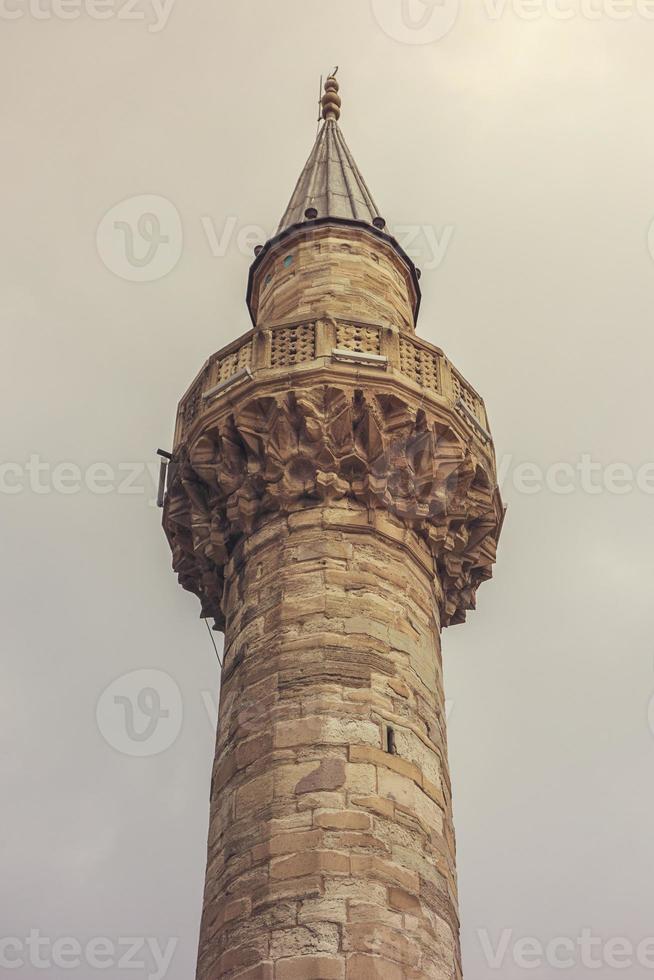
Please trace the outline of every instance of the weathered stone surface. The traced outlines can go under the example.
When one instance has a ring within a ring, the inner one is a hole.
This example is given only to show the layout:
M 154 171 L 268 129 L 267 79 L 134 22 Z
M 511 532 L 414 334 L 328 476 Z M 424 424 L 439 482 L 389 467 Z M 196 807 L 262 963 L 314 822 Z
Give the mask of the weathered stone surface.
M 344 785 L 346 778 L 346 766 L 342 759 L 334 757 L 324 759 L 317 768 L 298 781 L 295 788 L 296 795 L 313 792 L 334 790 Z
M 390 887 L 388 894 L 389 905 L 393 908 L 398 909 L 399 911 L 412 913 L 420 915 L 422 910 L 422 906 L 418 897 L 397 887 Z
M 355 954 L 348 957 L 347 964 L 346 980 L 404 980 L 404 974 L 402 968 L 397 964 L 378 956 Z
M 375 971 L 415 970 L 429 976 L 408 940 L 406 916 L 429 923 L 431 916 L 456 924 L 456 908 L 446 909 L 455 891 L 442 888 L 439 867 L 454 882 L 454 857 L 450 807 L 426 773 L 437 776 L 446 764 L 445 746 L 432 721 L 442 688 L 439 660 L 434 657 L 432 702 L 419 672 L 422 640 L 394 658 L 386 640 L 392 627 L 369 606 L 370 628 L 365 634 L 358 589 L 348 589 L 346 579 L 323 583 L 325 591 L 338 590 L 345 614 L 326 620 L 322 611 L 313 611 L 291 626 L 273 617 L 262 636 L 240 641 L 241 625 L 250 608 L 259 607 L 259 589 L 274 581 L 279 605 L 283 603 L 287 585 L 296 590 L 303 574 L 302 560 L 286 564 L 287 550 L 297 555 L 314 532 L 315 523 L 299 522 L 293 530 L 281 515 L 250 535 L 248 557 L 233 563 L 229 588 L 238 601 L 228 628 L 217 747 L 222 786 L 216 789 L 216 818 L 211 828 L 203 940 L 207 947 L 221 945 L 224 958 L 215 961 L 228 977 L 237 970 L 255 969 L 242 937 L 252 935 L 263 964 L 287 962 L 286 970 L 301 969 L 300 962 L 309 955 L 325 956 L 325 967 L 375 976 Z M 374 545 L 380 559 L 375 580 L 378 593 L 403 604 L 414 634 L 438 644 L 438 616 L 428 577 L 415 573 L 402 546 L 382 539 Z M 321 554 L 329 553 L 329 535 L 347 533 L 352 572 L 369 563 L 371 539 L 356 526 L 352 532 L 321 530 Z M 410 937 L 421 955 L 436 956 L 428 933 L 415 926 Z M 319 934 L 338 939 L 328 948 L 311 948 L 311 930 L 330 925 L 338 930 Z M 392 755 L 384 748 L 389 724 L 395 728 L 404 754 Z M 354 691 L 342 682 L 344 673 L 364 663 L 360 686 Z M 291 670 L 306 680 L 288 698 L 287 675 Z M 207 951 L 200 960 L 200 980 L 215 980 L 205 963 L 212 962 Z M 456 976 L 458 947 L 452 946 L 447 971 Z M 324 673 L 325 649 L 336 658 L 334 673 Z M 389 690 L 403 707 L 397 715 L 393 699 L 378 694 Z M 354 644 L 348 630 L 350 621 L 358 622 Z M 411 589 L 398 590 L 397 580 L 411 581 Z M 389 670 L 400 692 L 386 686 Z M 278 908 L 276 923 L 261 915 Z M 440 942 L 438 957 L 447 957 L 447 944 Z M 419 582 L 425 594 L 418 602 L 414 596 Z M 314 550 L 305 559 L 313 568 Z M 385 663 L 380 673 L 375 658 Z
M 274 980 L 274 964 L 270 961 L 268 962 L 263 962 L 242 972 L 235 973 L 235 980 Z
M 273 931 L 271 935 L 270 944 L 271 955 L 275 961 L 288 957 L 311 956 L 318 954 L 337 954 L 340 947 L 340 930 L 336 924 L 327 922 L 317 922 L 291 929 Z
M 341 830 L 362 831 L 369 830 L 372 825 L 372 820 L 370 816 L 366 814 L 353 811 L 339 810 L 334 811 L 320 811 L 315 813 L 314 820 L 314 824 L 319 827 L 329 830 Z
M 408 937 L 399 929 L 395 929 L 373 922 L 351 923 L 346 927 L 344 943 L 346 950 L 353 950 L 380 955 L 406 966 L 415 967 L 419 964 L 421 956 L 420 946 L 413 939 Z
M 323 956 L 304 956 L 296 958 L 277 960 L 275 980 L 345 980 L 345 961 L 343 957 Z
M 348 916 L 347 901 L 343 898 L 330 899 L 322 895 L 319 899 L 308 899 L 302 902 L 297 915 L 298 924 L 317 922 L 333 922 L 341 924 L 347 922 Z M 335 877 L 334 881 L 342 880 Z
M 257 521 L 272 511 L 289 515 L 303 499 L 357 501 L 375 513 L 374 528 L 420 558 L 427 570 L 435 561 L 439 586 L 438 594 L 443 624 L 462 621 L 480 583 L 490 577 L 502 515 L 492 465 L 483 452 L 477 457 L 457 431 L 458 421 L 452 425 L 399 385 L 392 396 L 366 384 L 355 385 L 309 386 L 289 394 L 264 391 L 222 419 L 214 420 L 192 445 L 180 447 L 167 501 L 166 524 L 181 582 L 201 596 L 205 613 L 224 623 L 225 564 L 234 542 L 251 532 Z M 342 614 L 342 600 L 320 593 L 288 595 L 276 612 L 279 621 L 291 623 L 316 613 Z M 296 561 L 335 559 L 347 564 L 352 554 L 346 541 L 320 542 L 315 540 L 297 547 Z M 404 651 L 411 639 L 401 629 L 389 630 L 390 643 Z M 363 602 L 366 614 L 374 608 L 376 596 Z
M 197 980 L 461 980 L 455 860 L 440 641 L 441 627 L 462 621 L 474 605 L 477 588 L 491 573 L 503 515 L 486 412 L 482 400 L 439 350 L 414 335 L 420 291 L 413 263 L 386 231 L 335 126 L 337 84 L 330 78 L 326 98 L 328 124 L 294 196 L 292 226 L 260 251 L 252 269 L 247 296 L 255 328 L 209 360 L 180 404 L 163 522 L 181 584 L 201 598 L 202 614 L 226 631 Z M 348 207 L 348 220 L 309 211 L 304 225 L 304 199 Z M 351 178 L 348 196 L 336 184 L 334 165 Z
M 255 908 L 278 903 L 285 900 L 290 899 L 301 901 L 319 897 L 322 893 L 323 887 L 323 879 L 319 876 L 315 875 L 295 879 L 267 881 L 252 891 L 252 903 Z
M 348 874 L 350 869 L 350 861 L 348 856 L 334 851 L 319 851 L 315 850 L 292 856 L 273 860 L 270 867 L 271 879 L 297 878 L 323 872 L 328 872 L 332 874 Z
M 373 923 L 377 925 L 381 924 L 396 929 L 402 929 L 403 925 L 403 919 L 402 915 L 383 906 L 360 901 L 351 901 L 349 905 L 349 923 Z
M 271 773 L 252 780 L 239 787 L 236 796 L 236 815 L 237 817 L 251 812 L 253 808 L 261 807 L 271 802 L 273 797 L 273 779 Z

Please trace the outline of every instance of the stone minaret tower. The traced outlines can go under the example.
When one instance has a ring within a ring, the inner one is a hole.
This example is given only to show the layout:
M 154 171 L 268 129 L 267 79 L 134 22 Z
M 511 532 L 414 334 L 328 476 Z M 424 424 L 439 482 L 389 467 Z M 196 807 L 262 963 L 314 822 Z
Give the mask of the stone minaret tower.
M 212 789 L 207 872 L 197 977 L 201 980 L 453 980 L 461 977 L 454 838 L 440 647 L 441 628 L 463 621 L 480 583 L 490 577 L 503 515 L 487 418 L 482 400 L 439 349 L 418 338 L 414 330 L 420 302 L 419 272 L 387 228 L 341 134 L 339 84 L 330 76 L 322 102 L 324 123 L 275 237 L 256 251 L 246 296 L 254 328 L 209 358 L 180 404 L 163 520 L 180 583 L 201 599 L 202 611 L 226 636 Z

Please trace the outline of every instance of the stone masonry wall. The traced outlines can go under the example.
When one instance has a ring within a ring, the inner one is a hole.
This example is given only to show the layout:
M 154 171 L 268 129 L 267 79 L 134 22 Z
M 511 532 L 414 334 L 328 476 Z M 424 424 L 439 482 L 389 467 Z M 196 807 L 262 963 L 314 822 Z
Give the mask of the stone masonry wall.
M 256 273 L 253 300 L 258 325 L 275 323 L 287 320 L 319 316 L 327 312 L 332 316 L 365 320 L 397 326 L 401 330 L 414 333 L 415 327 L 412 303 L 416 301 L 409 272 L 393 248 L 359 228 L 323 226 L 313 229 L 308 237 L 299 237 L 280 244 L 271 251 Z
M 430 553 L 414 534 L 387 513 L 346 504 L 305 508 L 288 516 L 273 516 L 239 545 L 226 570 L 227 626 L 216 758 L 213 774 L 207 881 L 200 944 L 198 980 L 456 980 L 461 977 L 450 784 L 448 773 L 436 582 Z

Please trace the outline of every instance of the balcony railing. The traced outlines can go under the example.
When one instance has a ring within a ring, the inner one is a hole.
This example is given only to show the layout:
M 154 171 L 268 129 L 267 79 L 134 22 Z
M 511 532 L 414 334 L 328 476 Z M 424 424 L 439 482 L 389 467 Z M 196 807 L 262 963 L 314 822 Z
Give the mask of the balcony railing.
M 175 446 L 183 441 L 190 428 L 205 408 L 240 380 L 249 377 L 274 377 L 278 372 L 308 366 L 319 361 L 351 363 L 398 375 L 427 395 L 444 401 L 454 409 L 477 440 L 490 449 L 491 439 L 483 400 L 438 348 L 417 337 L 402 334 L 378 325 L 330 318 L 281 324 L 265 330 L 251 331 L 210 357 L 180 403 L 175 436 Z

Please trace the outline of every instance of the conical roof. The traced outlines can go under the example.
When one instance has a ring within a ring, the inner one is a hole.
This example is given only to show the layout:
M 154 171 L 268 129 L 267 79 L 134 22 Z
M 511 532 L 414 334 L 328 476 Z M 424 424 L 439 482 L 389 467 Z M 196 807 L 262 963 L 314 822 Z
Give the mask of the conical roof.
M 310 156 L 302 172 L 291 199 L 278 228 L 278 233 L 312 218 L 334 218 L 359 221 L 373 224 L 377 218 L 377 227 L 383 227 L 378 209 L 363 177 L 352 156 L 338 123 L 341 102 L 336 80 L 332 75 L 325 84 L 325 95 L 322 101 L 324 121 Z
M 322 104 L 323 123 L 310 156 L 303 170 L 274 237 L 255 248 L 255 259 L 250 269 L 247 293 L 247 300 L 253 324 L 257 326 L 257 312 L 253 306 L 258 272 L 272 250 L 288 238 L 297 235 L 301 237 L 314 228 L 331 223 L 367 227 L 374 236 L 393 250 L 404 264 L 413 282 L 414 301 L 414 319 L 417 320 L 421 301 L 420 274 L 413 260 L 388 230 L 369 189 L 348 147 L 338 124 L 341 104 L 338 84 L 333 74 L 327 79 Z

